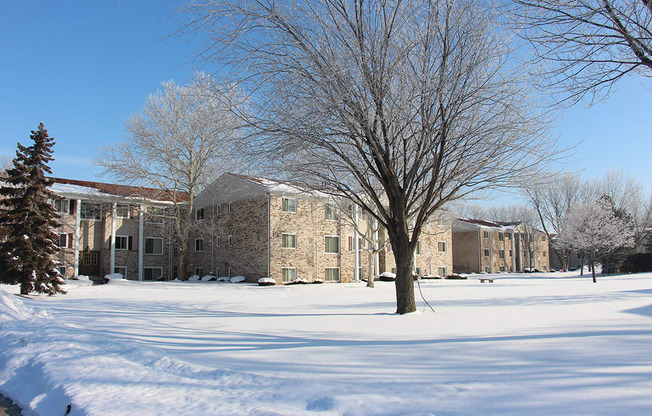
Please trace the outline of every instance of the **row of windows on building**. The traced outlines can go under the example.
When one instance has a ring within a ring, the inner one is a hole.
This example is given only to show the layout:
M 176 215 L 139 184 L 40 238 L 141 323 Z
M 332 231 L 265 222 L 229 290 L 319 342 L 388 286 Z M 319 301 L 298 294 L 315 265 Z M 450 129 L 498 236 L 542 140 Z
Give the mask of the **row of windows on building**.
M 498 232 L 498 237 L 499 241 L 504 241 L 506 237 L 508 239 L 510 238 L 510 234 L 506 234 L 502 232 L 500 232 L 499 234 Z M 483 237 L 484 239 L 488 239 L 490 238 L 490 234 L 489 231 L 483 231 Z M 546 237 L 545 235 L 541 235 L 541 241 L 546 241 Z
M 103 205 L 100 203 L 82 201 L 79 205 L 79 214 L 81 220 L 98 221 L 102 220 Z M 52 203 L 56 211 L 61 214 L 76 214 L 77 208 L 77 201 L 68 199 L 55 199 Z M 162 223 L 166 215 L 164 208 L 154 207 L 148 207 L 146 218 L 147 222 Z M 134 207 L 128 204 L 116 204 L 116 218 L 125 219 L 129 219 L 133 217 Z
M 523 254 L 532 258 L 533 257 L 535 256 L 534 251 L 531 251 L 523 250 Z M 505 257 L 506 251 L 504 250 L 499 250 L 498 254 L 500 259 L 505 259 L 506 255 Z M 490 249 L 484 249 L 483 252 L 484 257 L 490 257 L 491 253 Z M 547 251 L 546 250 L 542 251 L 542 257 L 547 257 Z M 509 255 L 511 258 L 513 254 L 512 250 L 509 250 Z

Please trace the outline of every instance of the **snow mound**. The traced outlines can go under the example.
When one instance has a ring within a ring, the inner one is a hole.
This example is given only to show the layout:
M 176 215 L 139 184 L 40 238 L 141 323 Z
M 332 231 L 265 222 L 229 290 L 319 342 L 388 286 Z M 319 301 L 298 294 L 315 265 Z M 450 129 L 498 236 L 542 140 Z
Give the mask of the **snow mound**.
M 200 280 L 200 276 L 198 275 L 192 275 L 188 280 L 192 282 L 195 282 Z
M 258 284 L 261 286 L 272 286 L 276 284 L 276 283 L 275 279 L 269 277 L 266 277 L 258 279 Z
M 123 279 L 123 275 L 119 273 L 111 273 L 113 274 L 109 274 L 105 275 L 105 279 L 114 280 L 118 280 Z
M 246 281 L 244 280 L 246 280 L 244 276 L 235 276 L 230 279 L 231 284 L 232 283 L 241 283 Z
M 206 275 L 202 277 L 201 276 L 201 281 L 205 281 L 203 282 L 209 281 L 213 281 L 217 280 L 216 276 L 212 275 Z

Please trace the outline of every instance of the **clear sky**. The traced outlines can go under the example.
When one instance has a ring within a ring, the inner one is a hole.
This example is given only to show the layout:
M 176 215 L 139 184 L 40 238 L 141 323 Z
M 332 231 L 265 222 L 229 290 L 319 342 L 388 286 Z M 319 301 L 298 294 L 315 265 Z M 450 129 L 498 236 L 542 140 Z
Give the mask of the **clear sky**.
M 124 135 L 124 121 L 127 116 L 140 110 L 146 95 L 160 89 L 160 83 L 171 79 L 184 84 L 200 64 L 193 64 L 193 52 L 197 45 L 188 37 L 165 39 L 177 28 L 175 19 L 169 19 L 183 0 L 71 0 L 49 1 L 5 1 L 0 11 L 0 153 L 13 159 L 17 141 L 28 145 L 30 132 L 42 121 L 55 141 L 55 160 L 51 165 L 55 176 L 75 179 L 109 181 L 98 176 L 100 169 L 92 164 L 97 151 L 104 145 L 120 141 Z M 608 169 L 618 169 L 631 174 L 652 189 L 652 91 L 642 86 L 643 79 L 633 77 L 618 84 L 618 91 L 605 102 L 589 108 L 579 105 L 564 111 L 555 130 L 563 146 L 577 145 L 570 168 L 583 171 L 584 178 L 601 177 Z

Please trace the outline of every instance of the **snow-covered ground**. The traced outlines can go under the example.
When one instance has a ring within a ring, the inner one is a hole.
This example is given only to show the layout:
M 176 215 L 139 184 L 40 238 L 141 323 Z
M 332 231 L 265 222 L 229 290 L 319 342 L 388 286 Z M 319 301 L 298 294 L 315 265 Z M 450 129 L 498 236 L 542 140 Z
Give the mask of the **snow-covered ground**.
M 70 282 L 67 296 L 24 298 L 16 295 L 18 287 L 0 285 L 0 391 L 26 409 L 25 415 L 63 415 L 70 403 L 72 415 L 626 415 L 652 415 L 652 273 L 600 278 L 594 285 L 588 276 L 560 274 L 494 275 L 495 283 L 480 283 L 475 275 L 466 280 L 421 281 L 422 293 L 437 310 L 433 313 L 419 300 L 419 313 L 396 316 L 392 282 L 378 282 L 374 290 L 359 284 L 334 284 L 261 287 L 245 284 L 195 282 L 142 283 L 116 280 L 102 287 Z

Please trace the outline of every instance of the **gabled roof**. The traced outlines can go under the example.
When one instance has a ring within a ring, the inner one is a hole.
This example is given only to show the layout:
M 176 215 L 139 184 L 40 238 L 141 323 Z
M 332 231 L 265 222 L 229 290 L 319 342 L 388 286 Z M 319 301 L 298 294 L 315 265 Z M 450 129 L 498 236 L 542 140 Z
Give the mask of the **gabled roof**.
M 95 182 L 60 178 L 50 178 L 55 182 L 51 187 L 52 191 L 63 196 L 76 196 L 82 198 L 113 199 L 117 198 L 145 200 L 163 202 L 173 202 L 175 194 L 171 191 L 166 191 L 161 189 Z M 184 192 L 177 192 L 176 197 L 178 201 L 185 202 L 189 200 L 188 194 Z

